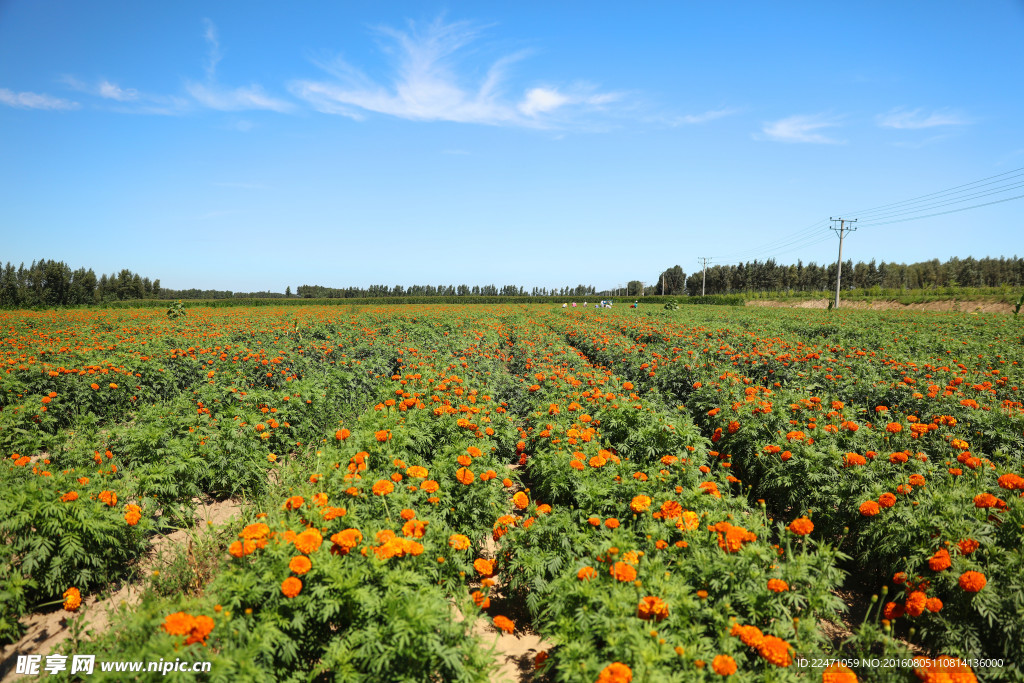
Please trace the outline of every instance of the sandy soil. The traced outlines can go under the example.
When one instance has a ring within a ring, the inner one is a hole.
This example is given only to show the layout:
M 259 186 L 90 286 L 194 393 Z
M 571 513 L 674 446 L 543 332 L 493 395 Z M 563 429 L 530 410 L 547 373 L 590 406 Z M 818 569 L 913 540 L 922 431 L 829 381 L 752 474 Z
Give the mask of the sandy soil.
M 935 311 L 946 312 L 981 313 L 1012 313 L 1014 307 L 1008 303 L 985 301 L 969 301 L 949 300 L 904 304 L 894 301 L 885 300 L 869 302 L 863 301 L 841 301 L 840 307 L 844 308 L 864 310 L 879 310 Z M 828 307 L 828 298 L 798 301 L 748 300 L 745 306 L 777 308 L 801 308 L 824 309 Z
M 5 646 L 0 654 L 0 683 L 25 680 L 24 676 L 14 673 L 17 654 L 47 654 L 71 635 L 68 626 L 69 613 L 59 607 L 21 617 L 21 622 L 27 629 L 25 635 L 16 643 Z M 116 584 L 110 588 L 115 591 L 103 600 L 93 594 L 84 599 L 80 612 L 83 616 L 84 630 L 103 631 L 109 624 L 116 610 L 122 605 L 130 606 L 138 603 L 145 583 L 141 580 L 137 582 Z M 146 576 L 169 561 L 178 547 L 185 547 L 189 535 L 184 531 L 176 531 L 166 536 L 156 536 L 152 540 L 149 552 L 140 562 L 140 575 Z M 197 501 L 195 533 L 202 533 L 207 526 L 221 525 L 235 516 L 240 507 L 237 501 L 227 500 L 208 504 Z

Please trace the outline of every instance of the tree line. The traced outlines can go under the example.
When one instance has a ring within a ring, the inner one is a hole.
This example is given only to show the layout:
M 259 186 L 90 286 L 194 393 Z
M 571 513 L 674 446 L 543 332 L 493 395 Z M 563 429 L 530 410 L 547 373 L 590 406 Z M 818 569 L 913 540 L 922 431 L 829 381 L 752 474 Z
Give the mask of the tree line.
M 367 288 L 352 287 L 342 288 L 331 288 L 318 285 L 300 285 L 296 291 L 297 295 L 304 298 L 375 298 L 421 296 L 533 296 L 537 297 L 552 296 L 596 296 L 598 292 L 594 286 L 581 284 L 574 287 L 549 288 L 533 287 L 529 292 L 523 286 L 505 285 L 499 289 L 496 285 L 472 286 L 463 284 L 458 286 L 452 285 L 414 285 L 407 287 L 400 285 L 372 285 Z
M 662 272 L 655 282 L 643 287 L 644 293 L 698 296 L 703 292 L 712 294 L 831 291 L 835 289 L 837 272 L 836 264 L 819 265 L 815 263 L 777 264 L 774 259 L 726 265 L 712 265 L 704 272 L 699 270 L 688 275 L 677 265 Z M 869 289 L 873 288 L 911 290 L 933 289 L 941 287 L 982 287 L 1021 286 L 1024 282 L 1024 259 L 1015 256 L 1008 258 L 952 258 L 942 263 L 937 259 L 909 264 L 871 261 L 867 262 L 847 260 L 843 263 L 840 284 L 843 289 Z M 640 282 L 632 281 L 627 296 L 639 291 Z
M 663 295 L 693 296 L 718 294 L 832 291 L 836 285 L 836 264 L 778 264 L 774 259 L 713 266 L 687 275 L 679 265 L 664 270 L 653 282 L 631 281 L 623 288 L 599 291 L 592 285 L 526 288 L 515 285 L 403 285 L 335 288 L 318 285 L 300 285 L 293 295 L 290 285 L 285 292 L 235 292 L 230 290 L 164 289 L 158 279 L 151 279 L 125 268 L 117 273 L 96 275 L 92 268 L 73 269 L 62 261 L 42 259 L 28 266 L 6 263 L 0 274 L 0 306 L 8 308 L 51 307 L 146 299 L 170 299 L 295 298 L 344 299 L 450 296 L 558 297 Z M 953 286 L 970 287 L 1024 286 L 1024 258 L 1015 256 L 1008 258 L 952 258 L 942 263 L 937 259 L 909 264 L 871 261 L 843 263 L 841 284 L 844 289 L 886 289 L 919 290 Z

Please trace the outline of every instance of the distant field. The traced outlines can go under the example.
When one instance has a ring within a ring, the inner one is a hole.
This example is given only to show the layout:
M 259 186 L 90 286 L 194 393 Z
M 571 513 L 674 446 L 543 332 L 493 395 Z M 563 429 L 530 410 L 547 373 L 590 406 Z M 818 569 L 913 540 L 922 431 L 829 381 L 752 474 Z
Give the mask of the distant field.
M 161 307 L 0 313 L 7 343 L 0 354 L 0 642 L 5 643 L 2 675 L 11 675 L 18 654 L 94 654 L 98 661 L 210 661 L 210 674 L 171 673 L 168 680 L 343 681 L 706 681 L 734 670 L 733 681 L 911 681 L 940 670 L 972 669 L 985 681 L 1015 681 L 1024 676 L 1024 402 L 1024 324 L 1011 317 L 900 310 L 825 310 L 745 306 L 564 308 L 559 305 L 351 305 L 194 306 L 174 320 Z M 89 680 L 126 680 L 98 668 Z

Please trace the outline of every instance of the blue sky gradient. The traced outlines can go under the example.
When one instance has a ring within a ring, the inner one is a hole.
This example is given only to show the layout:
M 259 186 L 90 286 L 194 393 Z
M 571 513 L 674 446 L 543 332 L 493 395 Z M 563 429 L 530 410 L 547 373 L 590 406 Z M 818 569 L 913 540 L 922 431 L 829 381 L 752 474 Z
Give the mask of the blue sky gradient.
M 614 287 L 630 280 L 653 281 L 666 266 L 696 271 L 698 255 L 721 263 L 770 258 L 783 262 L 834 262 L 838 240 L 828 229 L 829 216 L 860 217 L 861 228 L 844 243 L 844 258 L 898 262 L 1020 254 L 1023 199 L 930 218 L 882 225 L 886 212 L 862 211 L 1001 174 L 972 200 L 928 210 L 943 197 L 908 205 L 908 217 L 1022 195 L 1024 162 L 1024 3 L 1013 0 L 983 2 L 747 3 L 429 3 L 64 2 L 9 0 L 0 4 L 0 262 L 50 258 L 108 273 L 128 267 L 169 287 L 283 291 L 288 285 L 453 284 Z

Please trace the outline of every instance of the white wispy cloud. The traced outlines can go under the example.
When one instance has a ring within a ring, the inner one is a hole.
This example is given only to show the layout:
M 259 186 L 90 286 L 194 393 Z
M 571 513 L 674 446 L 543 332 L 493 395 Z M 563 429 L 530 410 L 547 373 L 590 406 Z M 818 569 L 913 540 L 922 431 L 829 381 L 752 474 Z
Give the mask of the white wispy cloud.
M 564 123 L 567 111 L 576 114 L 599 110 L 620 98 L 620 94 L 599 92 L 592 86 L 577 83 L 568 88 L 541 86 L 525 89 L 519 97 L 505 96 L 508 66 L 526 57 L 526 52 L 513 53 L 492 61 L 482 77 L 471 83 L 462 74 L 468 45 L 478 39 L 482 29 L 468 22 L 446 23 L 440 18 L 423 28 L 411 23 L 406 31 L 385 27 L 377 31 L 387 42 L 383 49 L 396 56 L 395 72 L 391 84 L 381 84 L 341 58 L 319 64 L 334 80 L 295 80 L 288 86 L 292 94 L 306 101 L 317 111 L 360 119 L 370 112 L 414 120 L 540 127 L 548 127 Z
M 98 86 L 98 91 L 100 96 L 107 99 L 111 99 L 122 102 L 129 101 L 133 101 L 139 99 L 139 92 L 133 89 L 124 89 L 117 85 L 104 79 Z
M 762 132 L 769 139 L 782 142 L 796 143 L 841 144 L 842 141 L 831 138 L 818 132 L 822 130 L 839 126 L 838 120 L 820 115 L 795 115 L 772 122 L 766 122 L 762 128 Z
M 107 105 L 107 109 L 120 113 L 167 115 L 180 115 L 189 109 L 189 101 L 181 97 L 145 93 L 133 88 L 126 88 L 108 79 L 101 79 L 95 82 L 86 82 L 72 75 L 64 75 L 58 80 L 73 90 L 116 103 Z
M 204 83 L 188 82 L 185 89 L 195 101 L 208 108 L 223 111 L 262 110 L 269 110 L 283 113 L 291 111 L 294 107 L 289 102 L 267 95 L 261 86 L 255 84 L 245 87 L 229 88 L 213 83 Z
M 80 104 L 77 102 L 55 97 L 45 94 L 24 91 L 20 92 L 15 92 L 5 88 L 0 88 L 0 103 L 16 108 L 29 109 L 56 110 L 72 110 L 80 108 Z
M 204 19 L 204 38 L 207 44 L 207 59 L 204 68 L 206 75 L 206 82 L 186 81 L 185 90 L 196 102 L 205 107 L 221 111 L 268 110 L 284 113 L 293 110 L 294 106 L 290 102 L 268 95 L 260 85 L 252 83 L 248 86 L 236 87 L 223 86 L 217 82 L 217 67 L 223 56 L 216 27 L 210 19 Z
M 671 125 L 691 125 L 702 124 L 738 113 L 740 109 L 729 107 L 704 112 L 700 114 L 686 115 L 677 117 L 671 120 Z
M 971 123 L 965 117 L 948 109 L 938 110 L 929 113 L 920 108 L 915 109 L 897 108 L 876 117 L 877 124 L 881 127 L 899 129 L 923 129 L 944 126 L 950 126 L 965 125 Z

